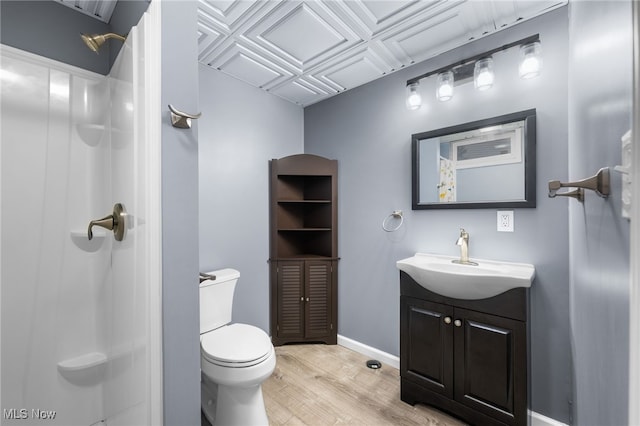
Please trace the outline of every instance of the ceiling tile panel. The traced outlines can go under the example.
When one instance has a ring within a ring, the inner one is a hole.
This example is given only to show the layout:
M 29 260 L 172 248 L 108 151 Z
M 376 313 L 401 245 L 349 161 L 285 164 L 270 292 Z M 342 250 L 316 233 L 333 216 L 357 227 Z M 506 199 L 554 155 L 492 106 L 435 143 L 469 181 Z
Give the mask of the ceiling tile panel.
M 227 35 L 211 25 L 208 25 L 207 21 L 200 16 L 197 24 L 198 40 L 198 60 L 201 61 L 212 49 L 221 44 L 226 39 Z
M 364 41 L 360 38 L 329 9 L 320 2 L 287 1 L 282 3 L 244 33 L 243 37 L 247 38 L 273 55 L 289 63 L 302 73 L 313 66 L 338 54 Z
M 332 2 L 333 5 L 339 6 L 348 11 L 346 14 L 351 17 L 359 20 L 368 30 L 368 38 L 374 37 L 381 32 L 390 28 L 396 25 L 411 25 L 406 21 L 416 16 L 425 13 L 430 10 L 450 6 L 464 2 L 464 0 L 451 1 L 435 0 L 426 1 L 414 0 L 410 1 L 402 0 L 353 0 L 355 1 Z
M 248 19 L 249 19 L 264 6 L 274 2 L 270 2 L 250 0 L 199 0 L 199 11 L 203 12 L 217 25 L 229 33 L 236 30 Z
M 378 78 L 383 75 L 371 61 L 367 57 L 362 57 L 355 61 L 342 63 L 341 66 L 336 68 L 325 74 L 326 78 L 330 79 L 335 82 L 341 85 L 344 89 L 353 88 Z
M 269 68 L 241 53 L 238 53 L 231 57 L 228 61 L 221 65 L 218 69 L 237 78 L 255 86 L 261 87 L 279 77 L 280 75 Z
M 471 4 L 462 4 L 434 15 L 424 15 L 420 21 L 414 21 L 413 25 L 400 27 L 381 35 L 381 41 L 405 66 L 428 58 L 463 44 L 475 35 L 471 29 L 481 27 L 481 23 L 476 22 L 474 26 L 469 25 L 468 19 L 471 15 L 469 11 Z
M 293 80 L 275 89 L 271 90 L 271 92 L 291 102 L 303 105 L 314 103 L 333 94 L 322 91 L 317 91 L 302 82 L 298 80 Z
M 340 91 L 343 91 L 355 87 L 382 76 L 389 71 L 389 65 L 384 61 L 380 57 L 373 49 L 364 47 L 355 51 L 351 51 L 347 54 L 344 54 L 325 64 L 312 70 L 309 74 L 315 76 L 318 80 L 326 82 Z
M 260 37 L 268 42 L 272 46 L 284 52 L 302 64 L 347 41 L 341 34 L 336 31 L 325 21 L 316 14 L 308 7 L 301 5 L 290 13 L 276 24 L 263 33 Z M 299 34 L 304 34 L 304 42 L 300 39 Z
M 252 50 L 241 44 L 234 41 L 230 43 L 225 43 L 226 47 L 221 54 L 211 55 L 211 62 L 204 62 L 210 66 L 255 86 L 266 89 L 285 81 L 294 77 L 295 75 Z
M 496 28 L 501 28 L 516 23 L 520 18 L 525 19 L 531 16 L 535 16 L 543 12 L 560 4 L 562 2 L 550 0 L 505 0 L 499 1 L 495 0 L 491 2 L 487 2 L 486 6 L 490 8 L 495 22 Z

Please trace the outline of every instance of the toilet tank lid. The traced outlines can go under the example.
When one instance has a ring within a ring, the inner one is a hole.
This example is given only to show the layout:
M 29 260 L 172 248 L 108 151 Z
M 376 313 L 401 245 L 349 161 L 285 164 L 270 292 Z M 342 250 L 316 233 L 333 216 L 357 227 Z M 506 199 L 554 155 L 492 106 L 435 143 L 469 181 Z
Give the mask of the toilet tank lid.
M 216 270 L 208 272 L 206 274 L 215 276 L 216 279 L 212 281 L 211 280 L 203 281 L 202 285 L 203 284 L 214 284 L 224 282 L 235 279 L 238 279 L 240 275 L 239 271 L 229 268 L 224 269 Z

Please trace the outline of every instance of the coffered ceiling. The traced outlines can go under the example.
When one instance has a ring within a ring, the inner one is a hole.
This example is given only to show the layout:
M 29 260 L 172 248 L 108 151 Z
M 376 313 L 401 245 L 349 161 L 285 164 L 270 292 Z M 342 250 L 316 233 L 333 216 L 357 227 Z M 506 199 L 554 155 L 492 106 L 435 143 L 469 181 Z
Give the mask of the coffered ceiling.
M 566 4 L 567 0 L 290 0 L 198 0 L 197 34 L 199 62 L 296 104 L 306 106 L 358 86 L 415 63 L 432 57 L 468 42 Z M 108 23 L 116 1 L 57 0 Z
M 209 66 L 292 102 L 305 106 L 358 86 L 415 63 L 424 60 L 505 27 L 533 17 L 566 3 L 552 0 L 520 1 L 511 0 L 475 1 L 411 0 L 358 0 L 254 1 L 233 0 L 227 1 L 199 0 L 198 21 L 199 62 Z

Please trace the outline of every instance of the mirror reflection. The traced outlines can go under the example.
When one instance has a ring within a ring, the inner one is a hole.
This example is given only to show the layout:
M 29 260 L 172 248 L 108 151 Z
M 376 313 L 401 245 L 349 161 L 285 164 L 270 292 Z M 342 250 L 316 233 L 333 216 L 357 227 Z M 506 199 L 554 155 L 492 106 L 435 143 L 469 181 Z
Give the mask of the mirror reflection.
M 535 207 L 535 109 L 418 134 L 412 135 L 413 153 L 413 209 L 448 208 Z

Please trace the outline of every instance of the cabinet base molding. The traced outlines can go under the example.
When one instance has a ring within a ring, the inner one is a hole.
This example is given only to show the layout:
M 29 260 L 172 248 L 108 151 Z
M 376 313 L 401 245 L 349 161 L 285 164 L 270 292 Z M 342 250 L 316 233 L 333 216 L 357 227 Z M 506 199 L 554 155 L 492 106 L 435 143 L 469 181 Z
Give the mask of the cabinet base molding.
M 530 422 L 529 423 L 530 426 L 569 426 L 566 424 L 533 411 L 529 411 Z
M 487 416 L 456 401 L 429 390 L 406 379 L 401 378 L 401 400 L 406 403 L 413 405 L 417 403 L 423 403 L 432 406 L 453 416 L 475 425 L 492 426 L 508 426 L 508 424 L 499 421 L 491 417 Z

